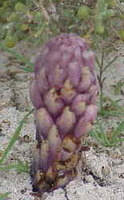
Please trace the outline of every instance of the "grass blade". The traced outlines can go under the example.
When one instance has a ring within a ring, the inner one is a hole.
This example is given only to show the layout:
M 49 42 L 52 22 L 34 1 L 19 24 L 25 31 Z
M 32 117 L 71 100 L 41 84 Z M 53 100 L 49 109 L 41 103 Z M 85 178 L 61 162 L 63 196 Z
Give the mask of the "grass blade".
M 96 61 L 96 62 L 99 68 L 101 68 L 101 62 L 100 64 L 99 60 L 97 56 L 95 57 Z
M 7 198 L 9 196 L 10 192 L 7 192 L 3 194 L 0 194 L 0 200 L 5 200 L 5 198 Z
M 34 70 L 30 68 L 28 68 L 20 67 L 20 69 L 24 70 L 26 72 L 34 72 Z
M 26 57 L 20 54 L 13 50 L 6 47 L 1 43 L 0 44 L 0 49 L 4 51 L 9 53 L 10 54 L 15 58 L 21 62 L 22 63 L 26 65 L 27 67 L 28 65 L 28 68 L 24 68 L 24 66 L 22 69 L 28 72 L 30 72 L 34 71 L 34 64 L 29 61 Z
M 117 55 L 104 67 L 103 72 L 105 72 L 107 68 L 113 64 L 116 60 L 118 57 L 118 55 Z
M 19 172 L 29 173 L 30 172 L 30 168 L 29 168 L 28 164 L 22 163 L 23 162 L 19 162 L 17 163 L 6 165 L 1 165 L 0 167 L 0 171 L 2 171 L 6 172 L 12 169 L 14 169 L 18 172 L 21 173 Z
M 2 164 L 4 160 L 14 145 L 18 138 L 21 132 L 21 130 L 28 117 L 34 110 L 34 109 L 30 111 L 29 111 L 20 122 L 18 126 L 15 131 L 15 132 L 10 141 L 2 156 L 2 159 L 0 160 L 0 164 Z
M 119 116 L 124 116 L 124 112 L 122 111 L 109 111 L 103 110 L 99 112 L 99 116 L 100 115 L 104 117 L 116 116 L 121 117 Z

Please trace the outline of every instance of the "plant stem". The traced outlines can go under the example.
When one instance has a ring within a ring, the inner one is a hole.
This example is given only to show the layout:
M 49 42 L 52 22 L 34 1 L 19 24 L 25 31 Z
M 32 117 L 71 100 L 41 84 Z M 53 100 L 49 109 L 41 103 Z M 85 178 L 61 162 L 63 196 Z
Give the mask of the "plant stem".
M 103 70 L 104 58 L 104 54 L 102 51 L 101 61 L 100 63 L 98 59 L 96 56 L 96 61 L 99 68 L 98 80 L 99 84 L 100 92 L 100 112 L 102 112 L 103 108 L 103 81 L 104 83 L 103 78 Z
M 109 63 L 105 65 L 105 68 L 104 65 L 104 51 L 102 51 L 101 60 L 101 62 L 99 61 L 97 57 L 96 58 L 96 62 L 99 68 L 98 80 L 99 84 L 100 92 L 100 112 L 104 111 L 103 110 L 103 98 L 104 94 L 103 89 L 104 82 L 106 79 L 106 77 L 104 77 L 104 73 L 108 68 L 111 64 L 112 66 L 112 64 L 118 57 L 118 55 L 115 56 Z
M 112 66 L 112 64 L 118 57 L 118 55 L 117 55 L 104 67 L 103 71 L 104 73 L 111 64 Z

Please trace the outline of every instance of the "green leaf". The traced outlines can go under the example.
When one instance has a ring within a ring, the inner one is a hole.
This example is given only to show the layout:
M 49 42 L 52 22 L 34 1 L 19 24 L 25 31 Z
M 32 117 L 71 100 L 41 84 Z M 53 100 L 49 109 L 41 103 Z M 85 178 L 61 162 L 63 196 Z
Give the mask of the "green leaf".
M 24 70 L 26 72 L 34 72 L 34 70 L 30 68 L 28 68 L 20 67 L 20 69 Z
M 102 126 L 101 122 L 97 121 L 95 129 L 90 133 L 91 137 L 95 138 L 98 143 L 104 146 L 109 147 L 116 147 L 120 145 L 120 142 L 121 144 L 124 140 L 124 139 L 121 134 L 121 133 L 124 129 L 124 121 L 121 122 L 118 126 L 118 127 L 114 129 L 111 133 L 111 135 L 108 134 L 108 132 L 104 132 L 104 130 Z

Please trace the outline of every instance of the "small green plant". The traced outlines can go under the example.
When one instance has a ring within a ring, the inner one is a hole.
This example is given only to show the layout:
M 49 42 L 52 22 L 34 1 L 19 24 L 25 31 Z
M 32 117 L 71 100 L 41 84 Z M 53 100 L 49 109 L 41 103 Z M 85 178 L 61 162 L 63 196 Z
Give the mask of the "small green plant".
M 16 44 L 17 43 L 17 39 L 12 36 L 8 34 L 7 36 L 6 34 L 4 45 L 5 43 L 5 46 L 9 48 L 13 48 Z
M 124 108 L 120 105 L 119 104 L 119 103 L 121 100 L 122 99 L 114 100 L 109 97 L 104 96 L 102 97 L 103 99 L 102 98 L 103 103 L 103 107 L 101 112 L 100 110 L 100 114 L 105 117 L 116 116 L 120 117 L 124 116 Z
M 109 131 L 105 132 L 103 127 L 101 123 L 97 122 L 95 129 L 90 133 L 91 137 L 95 138 L 98 143 L 104 146 L 109 147 L 116 147 L 120 145 L 124 140 L 124 121 L 122 121 L 118 126 L 113 129 L 112 127 L 112 129 L 108 129 L 108 130 Z
M 113 85 L 115 95 L 118 95 L 123 94 L 124 83 L 124 79 L 122 77 L 122 79 L 117 82 L 117 83 Z
M 95 33 L 100 35 L 104 33 L 105 29 L 105 27 L 100 23 L 96 25 L 95 28 Z
M 26 5 L 20 2 L 17 2 L 15 5 L 15 11 L 19 12 L 23 12 L 26 11 Z
M 88 6 L 84 6 L 80 7 L 77 13 L 77 18 L 80 20 L 85 20 L 89 18 L 89 12 L 90 10 Z
M 11 192 L 5 192 L 7 193 L 0 194 L 0 200 L 5 200 L 5 198 L 8 198 L 10 193 Z

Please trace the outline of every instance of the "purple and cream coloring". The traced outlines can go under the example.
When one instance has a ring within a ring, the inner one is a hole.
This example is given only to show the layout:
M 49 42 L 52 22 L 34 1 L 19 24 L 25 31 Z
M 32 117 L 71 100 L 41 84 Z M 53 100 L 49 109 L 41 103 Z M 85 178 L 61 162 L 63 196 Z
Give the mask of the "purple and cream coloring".
M 62 34 L 47 42 L 44 46 L 35 63 L 35 78 L 32 83 L 30 90 L 30 95 L 35 111 L 36 137 L 37 143 L 34 151 L 31 174 L 32 178 L 33 191 L 41 194 L 44 192 L 48 192 L 60 187 L 64 187 L 71 180 L 76 177 L 77 173 L 76 168 L 81 157 L 82 142 L 88 134 L 97 115 L 97 106 L 95 105 L 98 89 L 96 79 L 94 72 L 95 55 L 89 48 L 85 40 L 74 34 Z

